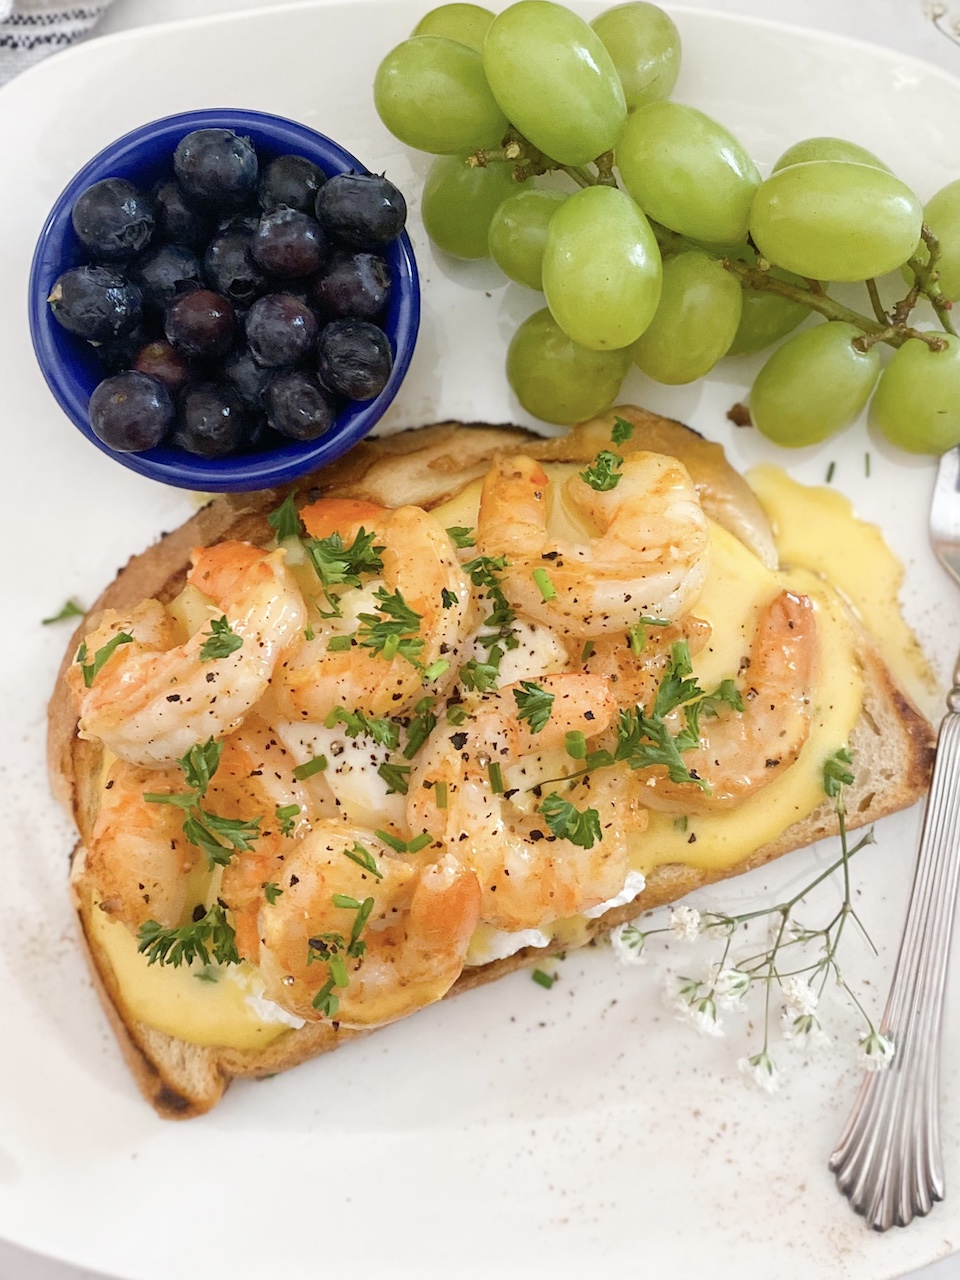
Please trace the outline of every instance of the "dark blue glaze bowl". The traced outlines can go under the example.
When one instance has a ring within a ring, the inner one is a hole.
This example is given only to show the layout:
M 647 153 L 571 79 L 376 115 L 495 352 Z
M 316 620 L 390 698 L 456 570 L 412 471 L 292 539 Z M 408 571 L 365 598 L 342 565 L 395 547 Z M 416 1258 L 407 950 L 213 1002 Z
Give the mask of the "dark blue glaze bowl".
M 141 474 L 178 487 L 204 491 L 242 491 L 270 487 L 290 481 L 338 457 L 370 431 L 392 402 L 408 369 L 416 341 L 420 311 L 418 271 L 409 239 L 405 233 L 384 250 L 394 281 L 383 326 L 393 347 L 394 363 L 388 384 L 373 401 L 348 403 L 326 435 L 312 442 L 292 442 L 261 452 L 209 460 L 163 445 L 137 454 L 112 451 L 92 433 L 87 409 L 92 390 L 107 375 L 90 343 L 67 332 L 54 318 L 46 299 L 59 275 L 87 259 L 71 223 L 71 209 L 83 189 L 106 177 L 124 177 L 146 190 L 172 173 L 173 150 L 185 135 L 198 128 L 227 128 L 251 138 L 263 165 L 281 154 L 301 154 L 315 163 L 328 177 L 343 172 L 369 172 L 355 157 L 324 135 L 291 120 L 259 112 L 233 109 L 191 111 L 148 123 L 128 133 L 101 151 L 76 174 L 57 200 L 41 232 L 32 263 L 29 290 L 30 327 L 35 352 L 46 381 L 61 407 L 87 439 L 121 464 Z

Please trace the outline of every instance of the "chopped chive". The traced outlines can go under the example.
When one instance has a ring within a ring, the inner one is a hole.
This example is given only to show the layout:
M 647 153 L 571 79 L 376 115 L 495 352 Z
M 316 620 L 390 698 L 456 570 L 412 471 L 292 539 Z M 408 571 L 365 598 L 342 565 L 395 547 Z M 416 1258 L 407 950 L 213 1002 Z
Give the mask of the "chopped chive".
M 354 641 L 351 635 L 332 636 L 328 642 L 328 650 L 335 652 L 348 650 L 353 647 Z
M 532 575 L 533 580 L 540 592 L 543 602 L 545 603 L 556 597 L 556 590 L 553 585 L 545 568 L 539 567 L 533 570 Z
M 334 894 L 332 900 L 334 905 L 341 908 L 357 910 L 361 905 L 359 901 L 347 895 L 341 894 Z
M 550 989 L 554 984 L 556 980 L 556 975 L 551 975 L 539 969 L 535 969 L 532 974 L 532 980 L 545 988 Z
M 498 762 L 491 762 L 488 766 L 488 774 L 492 791 L 496 794 L 502 794 L 504 791 L 504 786 L 500 766 Z
M 383 879 L 383 874 L 379 869 L 371 853 L 360 842 L 355 842 L 352 850 L 344 850 L 344 854 L 347 858 L 371 873 L 378 879 Z
M 679 816 L 674 821 L 674 827 L 680 832 L 686 832 L 688 828 L 688 820 L 687 816 Z
M 407 852 L 412 853 L 416 853 L 433 842 L 434 838 L 430 832 L 424 832 L 419 836 L 406 844 Z
M 302 781 L 316 773 L 324 771 L 328 766 L 328 759 L 322 754 L 293 769 L 293 776 L 297 781 Z
M 438 809 L 442 810 L 447 808 L 448 795 L 446 782 L 437 782 L 435 785 L 435 801 Z
M 572 759 L 579 760 L 585 759 L 586 755 L 586 739 L 585 734 L 581 731 L 568 731 L 565 736 L 565 748 L 567 753 Z
M 378 828 L 374 833 L 376 837 L 399 853 L 403 853 L 407 851 L 407 844 L 402 839 Z
M 315 639 L 315 633 L 312 627 L 308 625 L 304 630 L 303 634 L 305 641 L 310 642 Z
M 630 649 L 634 656 L 641 656 L 645 645 L 646 637 L 646 627 L 644 622 L 641 621 L 628 627 L 629 645 Z
M 468 717 L 467 709 L 461 703 L 455 703 L 448 706 L 446 713 L 446 718 L 449 724 L 454 727 L 458 727 L 462 725 Z
M 329 957 L 328 962 L 328 971 L 336 987 L 346 987 L 349 982 L 349 978 L 345 962 L 342 956 L 336 953 L 332 953 Z
M 834 475 L 836 466 L 835 462 L 831 461 L 828 467 L 826 475 L 826 483 L 831 483 Z
M 595 646 L 593 640 L 587 640 L 583 646 L 580 657 L 581 662 L 585 663 L 593 654 Z
M 865 473 L 866 477 L 870 477 L 871 471 L 871 456 L 869 450 L 865 454 Z
M 451 664 L 447 659 L 439 659 L 423 670 L 424 678 L 430 681 L 437 679 L 449 669 Z

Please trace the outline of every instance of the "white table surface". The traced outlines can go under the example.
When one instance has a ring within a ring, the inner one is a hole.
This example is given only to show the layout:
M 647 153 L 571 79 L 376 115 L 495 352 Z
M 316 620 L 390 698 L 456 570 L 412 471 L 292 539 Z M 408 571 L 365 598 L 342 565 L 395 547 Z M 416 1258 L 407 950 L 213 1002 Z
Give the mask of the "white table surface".
M 703 0 L 702 4 L 675 7 L 699 7 L 777 20 L 872 41 L 930 61 L 960 77 L 960 47 L 936 30 L 926 11 L 932 6 L 920 0 Z M 283 0 L 117 0 L 97 29 L 100 34 L 202 15 L 227 13 L 265 7 Z M 0 1241 L 0 1280 L 106 1280 L 97 1273 L 82 1270 L 35 1255 Z M 960 1280 L 960 1253 L 912 1274 L 909 1280 Z M 943 25 L 960 18 L 960 0 L 947 0 L 948 15 Z M 169 1280 L 192 1280 L 192 1276 L 171 1276 Z M 280 1275 L 269 1280 L 285 1280 Z M 424 0 L 425 11 L 431 0 Z

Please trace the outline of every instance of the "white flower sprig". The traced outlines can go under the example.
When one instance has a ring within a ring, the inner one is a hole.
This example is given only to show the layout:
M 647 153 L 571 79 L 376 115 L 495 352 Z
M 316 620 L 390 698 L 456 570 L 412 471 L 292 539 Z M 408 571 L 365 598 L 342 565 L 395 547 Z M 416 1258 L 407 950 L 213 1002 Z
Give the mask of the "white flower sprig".
M 747 1079 L 770 1094 L 777 1089 L 781 1075 L 770 1049 L 775 1008 L 779 1005 L 779 1024 L 783 1043 L 810 1052 L 831 1043 L 820 1022 L 820 1001 L 829 978 L 855 1006 L 866 1027 L 858 1042 L 858 1056 L 871 1071 L 887 1067 L 895 1052 L 895 1044 L 878 1029 L 843 976 L 837 960 L 838 947 L 848 920 L 854 920 L 872 949 L 876 951 L 853 905 L 849 866 L 850 858 L 874 840 L 872 828 L 851 847 L 848 842 L 843 790 L 854 781 L 849 751 L 841 749 L 825 761 L 822 774 L 824 793 L 835 801 L 842 855 L 794 896 L 775 905 L 736 915 L 698 910 L 682 903 L 671 908 L 666 926 L 643 930 L 637 921 L 617 927 L 610 936 L 615 952 L 624 963 L 635 964 L 645 961 L 649 937 L 665 933 L 685 942 L 714 938 L 724 940 L 721 956 L 701 978 L 675 973 L 668 976 L 665 993 L 666 1004 L 700 1031 L 716 1037 L 725 1034 L 720 1011 L 741 1008 L 754 988 L 764 989 L 763 1043 L 760 1051 L 740 1059 L 738 1065 Z M 805 927 L 793 913 L 812 891 L 838 871 L 842 873 L 843 901 L 830 920 L 820 928 Z M 733 939 L 751 923 L 768 917 L 772 929 L 768 947 L 732 960 Z
M 940 0 L 925 0 L 922 6 L 924 14 L 933 24 L 941 34 L 954 43 L 960 45 L 960 13 L 952 15 L 948 6 Z

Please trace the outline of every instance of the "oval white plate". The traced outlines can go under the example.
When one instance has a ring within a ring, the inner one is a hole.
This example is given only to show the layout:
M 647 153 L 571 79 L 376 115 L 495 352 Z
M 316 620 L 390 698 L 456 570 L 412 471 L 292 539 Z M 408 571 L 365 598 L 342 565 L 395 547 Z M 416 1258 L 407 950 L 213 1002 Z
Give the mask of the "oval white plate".
M 236 1280 L 386 1272 L 401 1278 L 596 1274 L 599 1268 L 661 1270 L 677 1276 L 884 1279 L 950 1252 L 960 1232 L 960 1018 L 949 1016 L 944 1077 L 948 1201 L 908 1231 L 873 1237 L 838 1197 L 824 1163 L 855 1092 L 857 1073 L 841 1049 L 808 1065 L 787 1062 L 787 1085 L 777 1099 L 748 1091 L 734 1065 L 748 1048 L 743 1025 L 726 1040 L 699 1040 L 660 1006 L 657 971 L 621 969 L 604 947 L 570 957 L 549 992 L 519 974 L 265 1084 L 235 1086 L 213 1115 L 181 1126 L 159 1121 L 135 1092 L 96 1003 L 75 940 L 65 886 L 71 831 L 47 795 L 43 755 L 44 704 L 66 634 L 38 624 L 71 594 L 88 601 L 128 555 L 189 514 L 191 498 L 133 476 L 90 448 L 56 410 L 31 356 L 24 301 L 29 255 L 48 206 L 73 172 L 105 142 L 144 120 L 193 107 L 235 104 L 292 115 L 330 134 L 415 197 L 428 160 L 405 152 L 379 126 L 369 92 L 378 58 L 408 33 L 427 3 L 308 4 L 134 32 L 92 42 L 40 66 L 0 92 L 0 280 L 0 349 L 4 354 L 3 598 L 7 602 L 0 755 L 5 800 L 4 887 L 0 897 L 0 1235 L 28 1247 L 134 1280 L 223 1272 Z M 801 136 L 841 132 L 881 154 L 924 198 L 960 172 L 960 84 L 939 71 L 869 46 L 695 11 L 677 11 L 686 60 L 677 96 L 709 111 L 738 133 L 764 167 Z M 945 673 L 960 631 L 960 607 L 924 543 L 932 465 L 895 459 L 858 427 L 836 442 L 786 458 L 725 421 L 726 408 L 743 394 L 756 363 L 728 362 L 704 384 L 673 391 L 635 379 L 624 395 L 685 420 L 727 445 L 737 466 L 776 456 L 801 479 L 820 483 L 833 460 L 835 484 L 881 525 L 909 568 L 905 608 Z M 393 428 L 449 417 L 490 421 L 525 420 L 506 390 L 502 354 L 513 327 L 540 302 L 486 267 L 440 261 L 426 244 L 414 211 L 411 222 L 424 282 L 424 322 L 414 366 L 389 418 Z M 851 937 L 850 978 L 878 1012 L 900 928 L 919 819 L 916 811 L 881 824 L 878 846 L 857 859 L 858 905 L 882 951 L 878 961 Z M 801 886 L 836 850 L 809 850 L 709 895 L 712 905 L 760 904 Z M 838 1042 L 856 1035 L 849 1009 L 832 1012 Z

